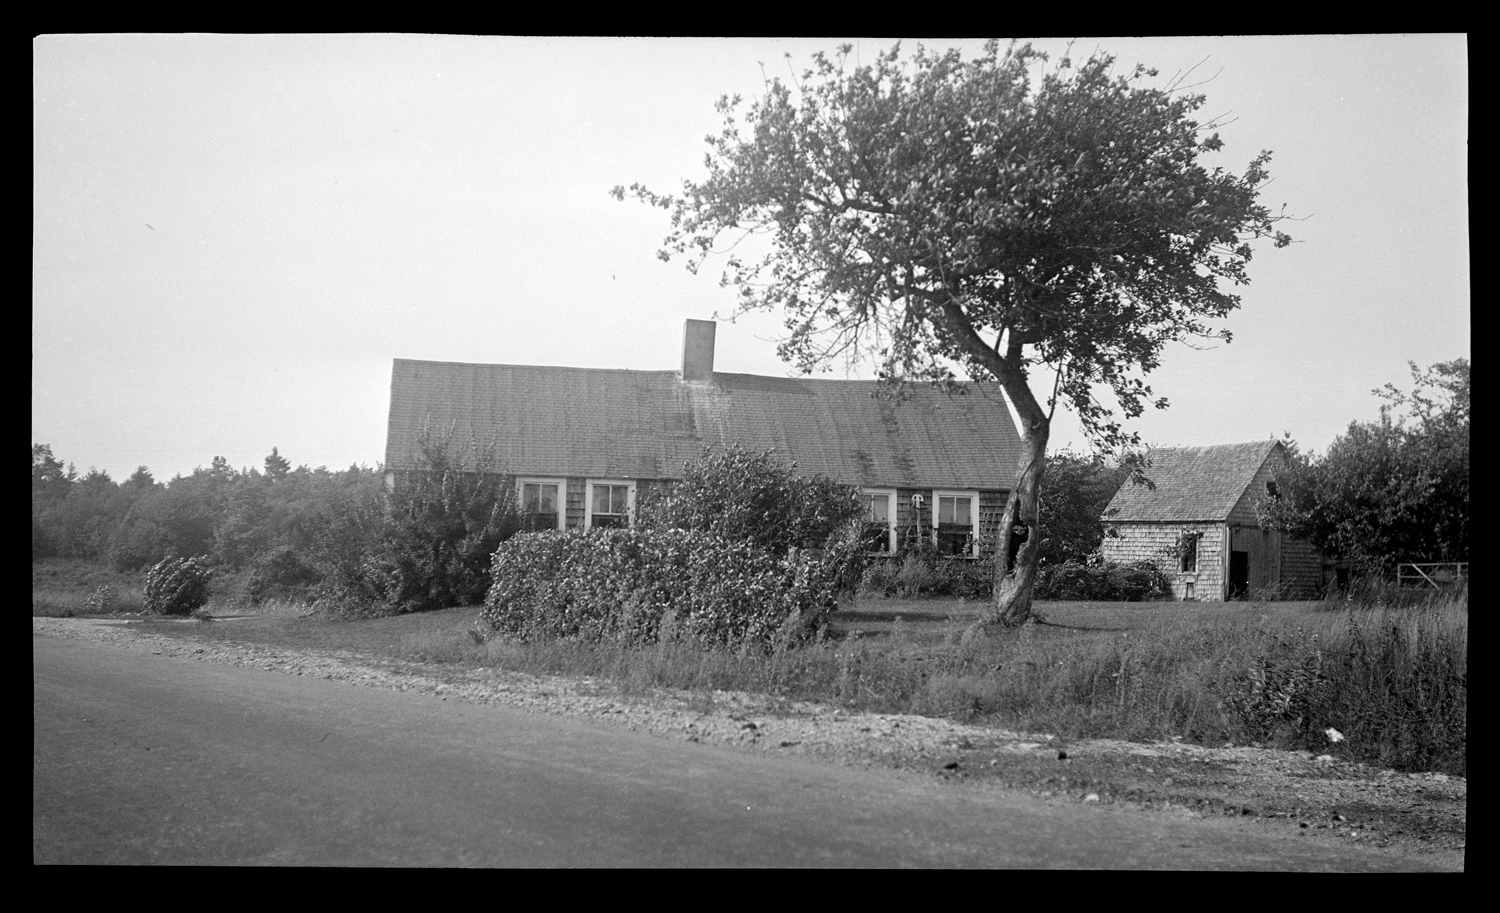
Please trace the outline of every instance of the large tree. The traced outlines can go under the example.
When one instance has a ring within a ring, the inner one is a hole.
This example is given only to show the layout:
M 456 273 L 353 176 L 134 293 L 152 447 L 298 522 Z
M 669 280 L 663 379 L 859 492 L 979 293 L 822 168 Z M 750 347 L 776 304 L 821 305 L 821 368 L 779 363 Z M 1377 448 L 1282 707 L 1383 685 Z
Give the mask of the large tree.
M 1240 303 L 1220 286 L 1244 284 L 1255 238 L 1290 243 L 1258 198 L 1270 153 L 1260 152 L 1242 175 L 1198 165 L 1199 154 L 1220 150 L 1221 140 L 1191 117 L 1205 99 L 1175 85 L 1148 87 L 1153 69 L 1116 74 L 1112 56 L 1051 62 L 1033 47 L 989 43 L 977 58 L 919 50 L 903 61 L 898 45 L 867 66 L 848 67 L 849 48 L 822 56 L 792 84 L 769 80 L 762 98 L 743 108 L 739 97 L 721 99 L 724 130 L 708 139 L 707 178 L 661 195 L 640 185 L 614 190 L 668 210 L 673 223 L 660 257 L 687 256 L 694 272 L 715 252 L 727 248 L 722 282 L 737 287 L 741 309 L 780 311 L 788 331 L 778 353 L 807 373 L 840 359 L 874 357 L 889 385 L 930 380 L 960 390 L 959 377 L 998 381 L 1018 414 L 1025 447 L 998 535 L 1006 543 L 1016 522 L 1038 529 L 1038 502 L 1051 419 L 1059 400 L 1072 407 L 1095 442 L 1110 450 L 1131 440 L 1098 395 L 1108 389 L 1126 419 L 1164 404 L 1144 382 L 1168 341 L 1229 335 L 1212 324 Z M 1012 563 L 1000 548 L 992 623 L 1016 624 L 1028 618 L 1041 536 L 1031 535 Z

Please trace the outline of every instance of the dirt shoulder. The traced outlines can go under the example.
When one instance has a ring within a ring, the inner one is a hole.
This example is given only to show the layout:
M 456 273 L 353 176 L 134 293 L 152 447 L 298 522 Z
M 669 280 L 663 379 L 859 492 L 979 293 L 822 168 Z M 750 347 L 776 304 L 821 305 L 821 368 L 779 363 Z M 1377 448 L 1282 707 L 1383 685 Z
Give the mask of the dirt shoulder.
M 735 746 L 744 750 L 813 756 L 844 765 L 887 768 L 906 775 L 944 780 L 957 789 L 1020 789 L 1054 802 L 1099 802 L 1142 813 L 1233 819 L 1237 826 L 1298 835 L 1299 839 L 1358 844 L 1451 871 L 1464 870 L 1466 843 L 1466 779 L 1438 774 L 1406 774 L 1298 753 L 1244 747 L 1212 748 L 1175 743 L 1128 743 L 1103 740 L 1067 741 L 1045 734 L 1019 733 L 925 717 L 847 713 L 838 709 L 740 693 L 659 693 L 647 696 L 621 696 L 607 683 L 391 660 L 339 651 L 294 650 L 219 641 L 205 635 L 196 622 L 154 622 L 149 629 L 115 620 L 33 618 L 33 636 L 84 638 L 151 652 L 377 687 L 433 694 L 435 699 L 504 704 L 533 712 L 582 717 L 667 738 Z

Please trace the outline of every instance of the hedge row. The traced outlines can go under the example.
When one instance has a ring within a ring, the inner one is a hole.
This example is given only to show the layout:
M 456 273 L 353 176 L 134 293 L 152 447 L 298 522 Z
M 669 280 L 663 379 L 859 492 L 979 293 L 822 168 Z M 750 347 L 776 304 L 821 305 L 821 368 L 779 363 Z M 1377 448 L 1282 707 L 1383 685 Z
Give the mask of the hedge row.
M 494 632 L 510 638 L 575 637 L 590 640 L 616 639 L 629 643 L 653 643 L 667 634 L 713 644 L 774 646 L 781 639 L 807 637 L 836 606 L 842 568 L 838 559 L 795 549 L 782 559 L 742 542 L 734 542 L 700 531 L 676 529 L 595 529 L 567 535 L 548 533 L 520 534 L 502 544 L 493 557 L 491 586 L 482 616 Z

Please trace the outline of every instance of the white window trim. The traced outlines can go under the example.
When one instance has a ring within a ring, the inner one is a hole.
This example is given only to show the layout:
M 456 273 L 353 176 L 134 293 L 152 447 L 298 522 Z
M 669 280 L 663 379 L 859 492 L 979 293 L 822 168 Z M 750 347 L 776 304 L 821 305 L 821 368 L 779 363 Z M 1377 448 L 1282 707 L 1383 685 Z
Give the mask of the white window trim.
M 979 554 L 979 492 L 975 490 L 932 490 L 931 521 L 933 541 L 935 546 L 938 542 L 938 531 L 940 523 L 940 512 L 941 498 L 968 498 L 971 504 L 970 517 L 970 531 L 972 536 L 971 557 L 977 558 Z
M 557 485 L 558 489 L 558 530 L 566 530 L 567 498 L 567 479 L 528 477 L 519 477 L 516 481 L 516 487 L 518 503 L 524 511 L 524 485 L 529 484 Z
M 594 491 L 595 485 L 628 486 L 627 501 L 627 525 L 633 528 L 635 521 L 636 491 L 636 484 L 635 480 L 613 479 L 588 479 L 586 486 L 584 529 L 592 529 Z
M 873 552 L 868 554 L 893 555 L 897 554 L 897 510 L 898 506 L 897 493 L 896 489 L 876 488 L 862 488 L 861 493 L 861 504 L 868 497 L 886 496 L 888 505 L 888 552 Z

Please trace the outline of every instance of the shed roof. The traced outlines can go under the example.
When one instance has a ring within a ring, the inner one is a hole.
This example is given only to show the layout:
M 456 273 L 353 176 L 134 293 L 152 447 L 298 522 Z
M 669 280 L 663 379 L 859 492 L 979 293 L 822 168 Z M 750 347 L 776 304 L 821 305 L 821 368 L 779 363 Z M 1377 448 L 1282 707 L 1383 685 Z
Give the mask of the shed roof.
M 1247 443 L 1194 447 L 1164 448 L 1151 451 L 1146 475 L 1154 484 L 1154 489 L 1127 481 L 1111 501 L 1104 515 L 1106 520 L 1130 522 L 1225 521 L 1272 452 L 1284 446 L 1274 439 Z
M 720 448 L 736 443 L 753 450 L 772 449 L 807 473 L 818 473 L 861 486 L 986 489 L 1011 489 L 1021 449 L 1020 439 L 997 384 L 968 384 L 968 395 L 953 396 L 931 387 L 915 387 L 904 402 L 875 399 L 876 382 L 783 378 L 715 372 L 711 383 L 684 383 L 677 372 L 452 363 L 395 359 L 385 466 L 396 469 L 414 466 L 415 442 L 424 425 L 435 429 L 453 427 L 456 438 L 494 444 L 497 461 L 510 474 L 631 479 L 680 479 L 685 462 L 700 455 L 705 447 Z

